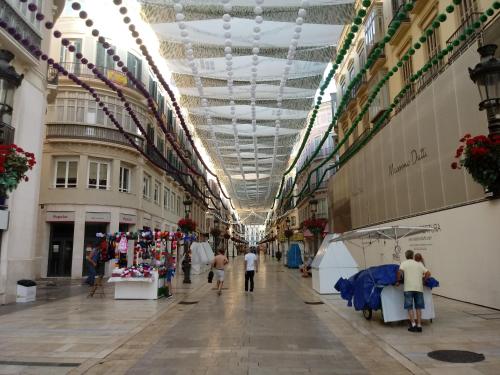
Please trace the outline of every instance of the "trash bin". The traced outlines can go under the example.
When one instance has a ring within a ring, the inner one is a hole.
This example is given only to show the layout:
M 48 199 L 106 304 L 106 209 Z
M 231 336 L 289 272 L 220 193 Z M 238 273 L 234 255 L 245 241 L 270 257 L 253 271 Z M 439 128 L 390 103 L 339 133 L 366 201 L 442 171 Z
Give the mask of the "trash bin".
M 17 289 L 16 302 L 20 303 L 31 302 L 36 300 L 36 282 L 32 280 L 26 280 L 24 279 L 17 282 Z

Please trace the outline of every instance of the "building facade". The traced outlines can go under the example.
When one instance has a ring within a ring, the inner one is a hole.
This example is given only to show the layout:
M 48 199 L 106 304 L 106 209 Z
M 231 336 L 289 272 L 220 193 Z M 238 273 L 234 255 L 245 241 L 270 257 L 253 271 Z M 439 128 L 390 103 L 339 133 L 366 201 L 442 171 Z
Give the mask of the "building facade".
M 245 240 L 248 242 L 249 246 L 257 246 L 257 245 L 264 237 L 264 226 L 262 225 L 245 225 Z
M 367 143 L 350 157 L 330 179 L 328 188 L 330 225 L 336 233 L 382 225 L 425 225 L 434 229 L 427 234 L 402 240 L 398 249 L 389 241 L 374 244 L 366 252 L 366 265 L 390 263 L 399 258 L 406 248 L 421 252 L 427 265 L 442 285 L 434 292 L 454 299 L 500 308 L 500 294 L 495 286 L 500 280 L 496 267 L 500 263 L 499 234 L 492 229 L 491 223 L 500 221 L 500 201 L 487 199 L 483 188 L 464 171 L 451 169 L 460 138 L 467 134 L 487 134 L 486 115 L 478 110 L 480 98 L 474 83 L 470 80 L 468 70 L 479 62 L 478 45 L 500 42 L 500 25 L 497 11 L 485 22 L 479 21 L 481 13 L 491 6 L 491 1 L 471 0 L 463 1 L 447 13 L 449 1 L 415 1 L 415 5 L 404 17 L 397 16 L 405 2 L 399 1 L 377 1 L 373 3 L 336 77 L 340 95 L 350 95 L 348 104 L 339 121 L 339 139 L 343 138 L 366 103 L 369 94 L 387 72 L 393 72 L 341 151 L 341 157 L 363 141 Z M 350 94 L 346 90 L 351 80 L 362 68 L 396 20 L 401 24 Z M 392 113 L 376 132 L 371 132 L 381 115 L 392 103 Z M 360 265 L 365 262 L 360 248 L 348 245 Z M 465 35 L 457 46 L 443 56 L 442 51 L 461 35 Z M 441 14 L 448 14 L 438 27 L 434 27 L 436 18 Z M 422 44 L 404 59 L 405 54 L 417 41 Z M 431 65 L 417 77 L 413 76 L 429 61 Z M 407 85 L 408 89 L 402 96 L 399 91 Z
M 2 117 L 0 127 L 2 144 L 9 144 L 13 143 L 27 151 L 35 154 L 37 165 L 28 174 L 29 181 L 20 183 L 17 189 L 11 193 L 0 213 L 2 225 L 0 232 L 0 304 L 15 301 L 17 280 L 34 278 L 37 274 L 38 264 L 37 260 L 38 192 L 41 175 L 43 128 L 46 105 L 47 65 L 30 51 L 21 41 L 27 40 L 42 51 L 48 51 L 50 42 L 49 33 L 44 29 L 33 13 L 28 11 L 27 4 L 14 0 L 0 0 L 0 16 L 7 26 L 0 28 L 0 49 L 8 51 L 14 56 L 10 63 L 18 74 L 24 74 L 21 84 L 15 91 L 12 103 L 12 117 L 3 115 L 6 108 L 2 108 Z M 37 2 L 39 11 L 56 20 L 64 5 L 64 1 L 41 0 Z M 17 38 L 7 31 L 12 26 L 21 37 Z M 6 99 L 2 92 L 2 100 Z
M 284 233 L 288 226 L 295 231 L 300 229 L 303 222 L 313 216 L 309 201 L 312 196 L 317 201 L 316 210 L 313 215 L 319 219 L 328 219 L 328 207 L 327 184 L 329 177 L 336 171 L 331 167 L 336 158 L 327 162 L 309 177 L 309 173 L 318 167 L 334 150 L 336 135 L 334 131 L 330 134 L 316 155 L 315 153 L 332 120 L 336 99 L 333 93 L 331 101 L 323 102 L 318 111 L 316 120 L 303 151 L 296 165 L 294 172 L 289 175 L 284 187 L 282 197 L 287 196 L 293 188 L 293 199 L 285 199 L 280 207 L 276 212 L 276 217 L 281 218 L 277 222 L 277 239 L 280 243 L 280 249 L 286 249 L 286 238 Z M 306 253 L 314 254 L 318 246 L 318 240 L 304 229 L 305 237 L 297 236 L 293 238 L 304 238 L 305 249 Z M 292 187 L 296 174 L 298 176 L 295 186 Z
M 178 220 L 185 215 L 184 202 L 189 195 L 193 203 L 190 216 L 198 225 L 199 234 L 207 231 L 205 219 L 208 203 L 193 186 L 188 176 L 188 170 L 167 140 L 148 108 L 144 97 L 135 86 L 108 55 L 100 42 L 90 34 L 69 4 L 57 24 L 57 28 L 84 57 L 95 63 L 97 69 L 120 88 L 154 145 L 148 143 L 126 110 L 123 102 L 57 39 L 51 48 L 51 53 L 65 69 L 90 84 L 141 152 L 125 138 L 97 104 L 91 94 L 63 75 L 54 75 L 50 87 L 43 151 L 38 238 L 39 275 L 43 277 L 65 277 L 80 278 L 84 273 L 84 248 L 95 241 L 97 232 L 112 233 L 146 229 L 176 231 Z M 206 170 L 194 153 L 165 93 L 150 71 L 139 49 L 129 43 L 124 42 L 119 30 L 108 30 L 101 33 L 133 74 L 148 90 L 169 131 L 193 168 L 206 178 Z M 157 165 L 165 165 L 165 159 L 180 171 L 168 173 Z M 197 176 L 196 181 L 202 192 L 206 192 L 202 178 Z

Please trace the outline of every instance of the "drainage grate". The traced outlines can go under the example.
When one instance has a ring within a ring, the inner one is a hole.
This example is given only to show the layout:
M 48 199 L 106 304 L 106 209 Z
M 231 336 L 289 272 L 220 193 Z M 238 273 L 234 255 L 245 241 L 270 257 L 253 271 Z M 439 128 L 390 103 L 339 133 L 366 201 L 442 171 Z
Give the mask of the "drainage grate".
M 0 361 L 0 365 L 7 365 L 26 366 L 47 367 L 76 367 L 80 366 L 80 363 L 71 363 L 49 362 L 38 362 L 16 361 Z
M 179 304 L 184 305 L 191 305 L 196 304 L 200 301 L 180 301 Z
M 325 303 L 320 301 L 318 302 L 305 302 L 305 304 L 312 305 L 321 305 Z
M 445 362 L 456 363 L 472 363 L 479 362 L 485 360 L 485 356 L 482 354 L 469 351 L 453 350 L 439 350 L 433 351 L 428 353 L 428 356 L 433 359 Z

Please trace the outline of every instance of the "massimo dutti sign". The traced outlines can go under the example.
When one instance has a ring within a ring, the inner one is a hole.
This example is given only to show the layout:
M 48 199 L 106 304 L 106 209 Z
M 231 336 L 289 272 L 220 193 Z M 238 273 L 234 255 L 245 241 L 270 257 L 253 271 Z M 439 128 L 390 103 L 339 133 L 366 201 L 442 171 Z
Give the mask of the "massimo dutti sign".
M 393 176 L 406 169 L 416 164 L 420 161 L 428 157 L 428 155 L 425 148 L 421 148 L 420 150 L 414 149 L 410 150 L 408 158 L 406 160 L 396 163 L 397 164 L 391 163 L 388 168 L 389 170 L 389 176 Z

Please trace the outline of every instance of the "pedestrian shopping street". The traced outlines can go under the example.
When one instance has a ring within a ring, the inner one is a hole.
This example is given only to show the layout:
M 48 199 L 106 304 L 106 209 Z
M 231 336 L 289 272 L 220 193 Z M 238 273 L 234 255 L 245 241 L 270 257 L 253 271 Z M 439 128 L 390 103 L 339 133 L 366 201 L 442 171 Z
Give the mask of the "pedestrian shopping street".
M 269 257 L 260 261 L 260 269 L 256 276 L 256 286 L 253 294 L 244 292 L 243 264 L 240 258 L 231 261 L 224 290 L 220 298 L 206 280 L 206 273 L 192 278 L 194 283 L 188 286 L 178 282 L 174 298 L 154 301 L 113 300 L 111 288 L 107 288 L 105 297 L 86 298 L 86 288 L 74 287 L 82 293 L 39 302 L 36 306 L 25 305 L 23 310 L 9 311 L 9 306 L 0 306 L 0 374 L 251 374 L 434 374 L 497 374 L 500 363 L 500 315 L 497 311 L 435 297 L 436 309 L 440 317 L 431 324 L 425 324 L 423 334 L 416 335 L 406 331 L 406 323 L 384 325 L 376 313 L 375 320 L 367 321 L 336 295 L 322 297 L 311 289 L 310 279 L 301 278 L 297 269 L 289 269 Z M 427 352 L 440 349 L 470 350 L 484 354 L 487 359 L 476 364 L 452 364 L 433 360 L 427 357 Z

